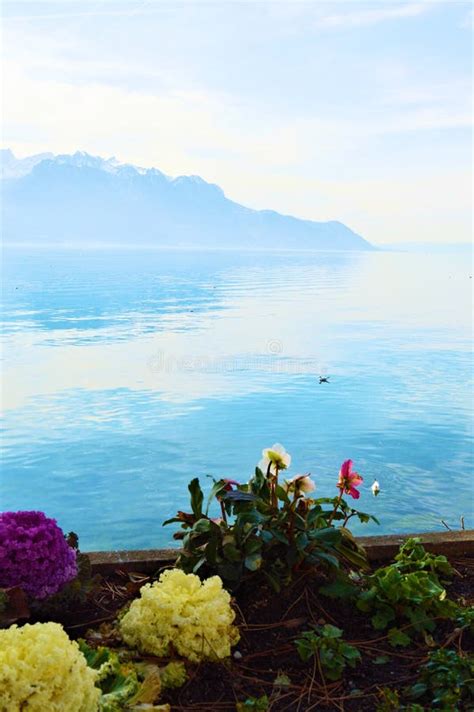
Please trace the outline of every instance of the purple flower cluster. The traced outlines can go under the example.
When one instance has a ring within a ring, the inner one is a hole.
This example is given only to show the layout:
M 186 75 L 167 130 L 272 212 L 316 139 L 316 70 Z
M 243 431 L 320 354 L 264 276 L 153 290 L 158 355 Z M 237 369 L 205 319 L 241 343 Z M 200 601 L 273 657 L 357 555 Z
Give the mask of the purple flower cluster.
M 0 587 L 20 586 L 27 594 L 36 599 L 43 599 L 58 592 L 62 586 L 77 575 L 76 551 L 68 545 L 61 530 L 54 519 L 46 517 L 44 513 L 38 511 L 0 512 Z

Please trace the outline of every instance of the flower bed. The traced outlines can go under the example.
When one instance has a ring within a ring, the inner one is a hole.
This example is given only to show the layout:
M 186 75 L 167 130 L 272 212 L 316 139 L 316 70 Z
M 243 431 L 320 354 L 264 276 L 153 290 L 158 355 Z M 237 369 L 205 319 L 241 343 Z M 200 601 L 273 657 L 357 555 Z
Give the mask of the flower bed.
M 315 497 L 315 484 L 307 473 L 283 479 L 292 459 L 279 444 L 265 450 L 254 476 L 245 485 L 224 478 L 214 482 L 207 502 L 215 501 L 221 516 L 212 518 L 198 480 L 190 482 L 190 512 L 178 512 L 172 523 L 181 525 L 175 536 L 182 542 L 175 568 L 150 575 L 112 567 L 107 574 L 94 575 L 88 557 L 79 552 L 74 535 L 58 540 L 55 524 L 49 523 L 52 550 L 62 552 L 60 557 L 45 555 L 45 538 L 32 531 L 38 524 L 38 516 L 8 515 L 8 537 L 3 537 L 0 519 L 0 549 L 6 565 L 0 575 L 0 612 L 5 630 L 0 631 L 0 712 L 45 708 L 69 711 L 175 710 L 199 712 L 313 710 L 459 710 L 470 709 L 474 703 L 473 584 L 474 559 L 427 552 L 416 538 L 406 541 L 391 561 L 370 564 L 363 549 L 347 527 L 353 516 L 363 522 L 372 517 L 347 503 L 344 495 L 358 501 L 363 480 L 348 459 L 341 467 L 334 497 Z M 53 581 L 66 574 L 62 587 L 49 595 L 31 589 L 26 567 L 18 563 L 19 542 L 27 541 L 32 560 L 43 561 Z M 50 644 L 66 667 L 77 669 L 81 683 L 72 688 L 61 684 L 62 665 L 46 663 Z M 70 562 L 74 562 L 78 575 L 70 581 Z M 60 623 L 74 642 L 52 620 Z M 371 492 L 378 496 L 379 484 Z

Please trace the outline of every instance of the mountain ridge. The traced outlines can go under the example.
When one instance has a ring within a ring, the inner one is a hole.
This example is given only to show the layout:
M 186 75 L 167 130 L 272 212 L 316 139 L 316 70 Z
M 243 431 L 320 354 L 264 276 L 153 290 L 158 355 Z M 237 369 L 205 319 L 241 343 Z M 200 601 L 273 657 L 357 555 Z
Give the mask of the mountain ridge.
M 54 243 L 138 243 L 183 247 L 243 247 L 298 249 L 374 250 L 373 246 L 339 221 L 316 222 L 281 214 L 274 210 L 254 210 L 228 199 L 220 187 L 195 175 L 171 177 L 155 168 L 143 168 L 119 162 L 115 157 L 105 159 L 79 151 L 73 154 L 40 154 L 17 160 L 11 151 L 3 149 L 1 153 L 2 169 L 2 220 L 4 239 L 14 242 L 33 242 L 41 240 Z

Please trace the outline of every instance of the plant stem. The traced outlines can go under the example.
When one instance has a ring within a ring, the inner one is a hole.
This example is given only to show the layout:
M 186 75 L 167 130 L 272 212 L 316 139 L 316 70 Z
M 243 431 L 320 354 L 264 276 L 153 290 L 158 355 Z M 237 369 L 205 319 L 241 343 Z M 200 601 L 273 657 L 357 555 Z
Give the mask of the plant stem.
M 288 531 L 288 538 L 291 544 L 294 542 L 294 534 L 295 512 L 295 508 L 297 500 L 298 494 L 297 490 L 295 489 L 293 500 L 289 508 L 290 517 Z
M 225 524 L 227 525 L 227 519 L 224 502 L 221 500 L 219 500 L 222 516 L 222 518 Z
M 333 511 L 330 516 L 329 520 L 327 524 L 328 527 L 331 526 L 334 517 L 341 502 L 343 494 L 343 490 L 341 489 L 337 500 L 334 507 Z
M 278 466 L 275 462 L 275 474 L 272 479 L 272 506 L 276 511 L 278 508 L 278 501 L 276 493 L 276 487 L 278 483 Z

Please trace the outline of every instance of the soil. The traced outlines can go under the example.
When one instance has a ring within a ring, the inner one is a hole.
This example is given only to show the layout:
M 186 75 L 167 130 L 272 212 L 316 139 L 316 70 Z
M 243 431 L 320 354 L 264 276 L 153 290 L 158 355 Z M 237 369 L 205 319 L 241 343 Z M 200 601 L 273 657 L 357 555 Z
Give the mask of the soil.
M 323 581 L 315 575 L 306 574 L 278 594 L 265 585 L 256 586 L 254 581 L 239 590 L 234 600 L 241 637 L 230 661 L 220 664 L 188 665 L 188 682 L 180 689 L 162 694 L 160 703 L 170 702 L 172 712 L 235 712 L 236 702 L 268 695 L 270 712 L 308 712 L 312 710 L 352 712 L 376 710 L 381 688 L 400 689 L 415 682 L 420 665 L 426 661 L 430 649 L 421 638 L 408 648 L 391 648 L 386 636 L 372 629 L 369 618 L 351 605 L 322 596 L 317 590 Z M 54 616 L 55 621 L 60 619 L 72 638 L 84 636 L 87 630 L 101 628 L 107 644 L 118 644 L 108 624 L 114 620 L 118 610 L 137 595 L 141 586 L 150 580 L 147 576 L 116 571 L 113 575 L 103 579 L 85 603 Z M 325 679 L 316 662 L 303 663 L 295 650 L 294 639 L 311 625 L 326 623 L 336 625 L 344 630 L 344 640 L 359 648 L 362 659 L 355 669 L 348 668 L 340 681 L 332 682 Z M 447 594 L 465 605 L 474 605 L 474 558 L 450 561 L 456 572 Z M 474 651 L 474 642 L 467 632 L 455 633 L 453 623 L 447 622 L 437 627 L 435 647 L 448 646 L 458 650 Z M 290 683 L 279 687 L 274 684 L 279 673 L 288 676 Z M 51 615 L 35 615 L 35 619 L 51 619 Z M 386 663 L 376 659 L 386 655 L 390 657 Z

